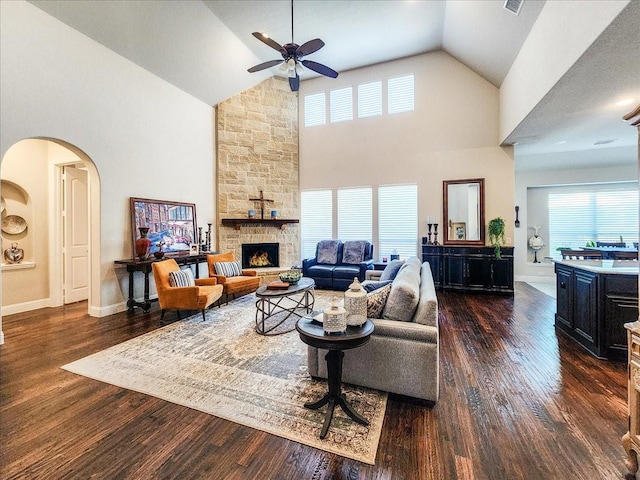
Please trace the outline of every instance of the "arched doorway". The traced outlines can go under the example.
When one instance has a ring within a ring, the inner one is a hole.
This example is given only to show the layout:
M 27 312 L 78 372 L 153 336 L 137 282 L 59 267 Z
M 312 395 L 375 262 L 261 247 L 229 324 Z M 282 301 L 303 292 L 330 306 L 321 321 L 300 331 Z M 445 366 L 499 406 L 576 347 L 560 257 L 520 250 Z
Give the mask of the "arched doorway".
M 26 215 L 27 226 L 21 239 L 27 248 L 24 255 L 25 265 L 8 265 L 3 256 L 2 281 L 2 314 L 6 315 L 46 307 L 53 307 L 86 298 L 90 315 L 98 316 L 100 301 L 100 192 L 99 177 L 96 166 L 86 153 L 65 141 L 52 138 L 33 138 L 21 140 L 7 150 L 0 165 L 0 179 L 20 186 L 28 195 L 31 203 Z M 86 217 L 86 225 L 76 229 L 75 233 L 68 228 L 72 220 L 69 216 L 70 209 L 76 209 L 76 218 Z M 79 245 L 86 253 L 84 258 L 73 255 L 70 248 L 78 243 L 84 227 L 84 244 Z M 15 236 L 2 231 L 3 251 Z M 65 186 L 73 184 L 72 188 L 65 193 Z M 76 288 L 80 283 L 85 283 L 84 287 Z M 86 184 L 82 188 L 83 177 Z

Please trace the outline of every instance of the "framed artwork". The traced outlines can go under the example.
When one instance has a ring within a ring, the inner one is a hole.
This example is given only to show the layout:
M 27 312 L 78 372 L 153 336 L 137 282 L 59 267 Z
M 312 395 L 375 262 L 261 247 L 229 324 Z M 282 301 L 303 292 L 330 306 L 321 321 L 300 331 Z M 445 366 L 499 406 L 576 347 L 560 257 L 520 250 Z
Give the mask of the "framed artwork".
M 163 242 L 163 250 L 168 254 L 189 254 L 192 244 L 197 242 L 196 236 L 197 228 L 195 204 L 160 200 L 155 200 L 131 197 L 130 201 L 132 228 L 132 247 L 133 257 L 135 257 L 135 240 L 140 237 L 139 227 L 148 227 L 149 231 L 147 235 L 151 242 L 150 254 L 159 250 L 158 243 Z
M 192 255 L 198 255 L 199 253 L 199 245 L 196 243 L 192 243 L 190 246 L 189 254 Z
M 464 222 L 455 222 L 452 224 L 453 238 L 456 240 L 466 240 L 466 223 Z

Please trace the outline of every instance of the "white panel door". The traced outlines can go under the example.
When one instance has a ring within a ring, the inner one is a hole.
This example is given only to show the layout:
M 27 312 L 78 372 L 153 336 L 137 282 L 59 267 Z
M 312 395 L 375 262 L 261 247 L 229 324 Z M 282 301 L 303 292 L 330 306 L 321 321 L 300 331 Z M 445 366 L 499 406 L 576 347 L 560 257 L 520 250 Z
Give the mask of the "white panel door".
M 88 184 L 86 171 L 71 167 L 64 167 L 64 174 L 64 279 L 64 304 L 88 299 L 89 274 L 88 215 Z

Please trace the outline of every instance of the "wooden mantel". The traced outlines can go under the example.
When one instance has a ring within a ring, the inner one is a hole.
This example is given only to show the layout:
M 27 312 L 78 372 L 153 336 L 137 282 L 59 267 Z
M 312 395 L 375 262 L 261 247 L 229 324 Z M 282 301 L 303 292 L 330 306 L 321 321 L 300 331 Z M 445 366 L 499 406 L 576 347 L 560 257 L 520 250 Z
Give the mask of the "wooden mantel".
M 288 224 L 295 224 L 299 223 L 299 219 L 271 219 L 249 218 L 223 218 L 221 222 L 223 226 L 228 226 L 232 227 L 236 230 L 240 230 L 241 225 L 250 225 L 261 224 L 274 226 L 279 228 L 283 230 L 286 229 Z

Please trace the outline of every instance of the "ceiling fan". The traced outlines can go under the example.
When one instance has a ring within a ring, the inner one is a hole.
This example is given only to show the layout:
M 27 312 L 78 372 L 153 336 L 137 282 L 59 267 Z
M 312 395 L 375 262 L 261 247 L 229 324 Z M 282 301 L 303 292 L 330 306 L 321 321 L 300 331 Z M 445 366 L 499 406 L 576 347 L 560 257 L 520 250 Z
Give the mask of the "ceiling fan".
M 306 67 L 322 75 L 333 78 L 338 77 L 338 72 L 322 64 L 309 60 L 302 60 L 303 57 L 319 50 L 325 45 L 321 39 L 317 38 L 300 45 L 293 43 L 293 0 L 291 2 L 291 34 L 292 38 L 291 42 L 281 46 L 266 34 L 259 32 L 253 32 L 252 35 L 281 54 L 283 59 L 272 60 L 257 65 L 248 69 L 248 72 L 252 73 L 276 66 L 280 64 L 280 71 L 288 74 L 290 87 L 292 91 L 298 91 L 300 81 L 299 74 L 303 71 L 302 66 Z

